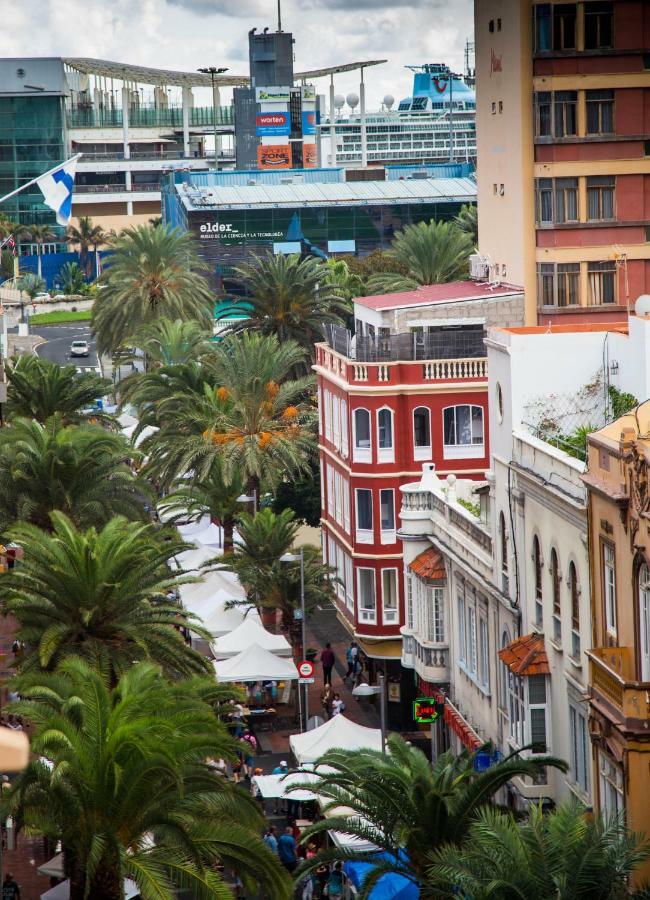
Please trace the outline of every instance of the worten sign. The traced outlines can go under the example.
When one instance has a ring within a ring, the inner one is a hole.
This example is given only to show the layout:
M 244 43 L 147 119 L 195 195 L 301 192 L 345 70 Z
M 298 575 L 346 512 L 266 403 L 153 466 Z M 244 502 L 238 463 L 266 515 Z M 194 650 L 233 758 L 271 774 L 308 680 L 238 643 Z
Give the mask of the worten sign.
M 251 240 L 263 240 L 268 239 L 273 240 L 282 239 L 284 236 L 284 232 L 280 230 L 241 230 L 235 225 L 231 223 L 221 222 L 210 222 L 199 225 L 200 240 L 240 241 Z
M 263 112 L 256 115 L 256 130 L 257 136 L 289 136 L 291 131 L 290 118 L 288 112 L 275 112 Z

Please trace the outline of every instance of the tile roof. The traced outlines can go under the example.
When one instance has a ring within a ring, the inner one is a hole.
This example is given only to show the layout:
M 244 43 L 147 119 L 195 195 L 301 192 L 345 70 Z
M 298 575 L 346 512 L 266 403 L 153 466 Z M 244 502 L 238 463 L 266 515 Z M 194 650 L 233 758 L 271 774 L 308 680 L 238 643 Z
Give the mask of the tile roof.
M 522 676 L 545 675 L 550 674 L 550 670 L 544 642 L 544 636 L 534 633 L 515 639 L 503 649 L 498 651 L 498 655 L 507 667 L 515 674 Z
M 364 297 L 354 298 L 356 304 L 372 309 L 379 310 L 395 308 L 407 308 L 434 303 L 473 300 L 480 300 L 522 294 L 524 289 L 520 286 L 504 283 L 498 284 L 468 280 L 423 286 L 412 291 L 397 292 Z
M 410 570 L 421 579 L 437 581 L 446 580 L 446 572 L 443 559 L 441 555 L 435 548 L 431 547 L 419 554 L 409 565 Z

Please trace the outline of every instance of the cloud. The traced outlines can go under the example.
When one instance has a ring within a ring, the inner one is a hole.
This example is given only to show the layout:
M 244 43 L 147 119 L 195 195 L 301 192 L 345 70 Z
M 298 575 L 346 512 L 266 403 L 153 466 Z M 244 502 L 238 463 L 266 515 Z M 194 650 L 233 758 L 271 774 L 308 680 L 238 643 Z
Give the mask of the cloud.
M 377 9 L 416 8 L 414 7 L 432 9 L 440 4 L 438 2 L 432 3 L 431 0 L 400 0 L 396 3 L 392 0 L 328 0 L 327 5 L 327 9 L 344 9 L 351 13 Z M 323 9 L 323 4 L 322 0 L 298 0 L 299 7 L 303 9 Z
M 178 7 L 198 15 L 219 15 L 235 18 L 250 15 L 263 17 L 268 14 L 268 4 L 261 0 L 237 0 L 236 5 L 229 0 L 167 0 L 170 6 Z

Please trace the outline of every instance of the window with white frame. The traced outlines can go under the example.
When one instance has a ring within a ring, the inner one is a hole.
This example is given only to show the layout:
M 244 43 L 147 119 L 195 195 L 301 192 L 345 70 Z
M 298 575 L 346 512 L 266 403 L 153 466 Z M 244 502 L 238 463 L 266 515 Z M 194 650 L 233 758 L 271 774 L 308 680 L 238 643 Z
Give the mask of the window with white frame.
M 349 438 L 348 429 L 347 406 L 347 401 L 342 399 L 340 402 L 341 436 L 341 453 L 343 458 L 347 458 L 349 453 Z
M 427 460 L 431 458 L 432 445 L 431 444 L 431 433 L 430 412 L 427 407 L 416 407 L 413 412 L 413 424 L 414 458 L 417 460 Z
M 479 683 L 485 688 L 489 688 L 489 653 L 488 630 L 487 619 L 480 615 L 479 620 Z
M 332 416 L 332 428 L 333 434 L 332 441 L 337 450 L 340 450 L 341 437 L 340 428 L 340 403 L 339 398 L 335 395 L 333 395 Z
M 352 558 L 347 554 L 345 554 L 345 597 L 347 608 L 352 612 L 354 612 L 354 596 L 353 573 L 353 569 Z
M 333 518 L 335 513 L 335 500 L 334 477 L 334 468 L 326 463 L 327 479 L 327 505 L 328 515 Z
M 396 539 L 395 524 L 395 493 L 393 489 L 381 489 L 379 494 L 380 498 L 380 510 L 381 540 L 382 544 L 389 543 L 394 543 Z
M 543 754 L 547 752 L 547 735 L 546 676 L 542 675 L 527 676 L 529 714 L 530 718 L 530 736 L 531 752 Z
M 334 570 L 334 572 L 330 573 L 330 577 L 334 579 L 337 564 L 336 551 L 336 543 L 334 539 L 329 535 L 328 542 L 328 559 L 330 568 Z
M 571 654 L 573 659 L 579 660 L 581 651 L 580 636 L 580 590 L 578 582 L 577 570 L 574 562 L 570 561 L 568 569 L 568 583 L 571 608 L 572 641 Z
M 344 529 L 346 533 L 350 533 L 350 491 L 349 480 L 344 478 L 342 483 L 343 497 L 343 511 Z
M 365 489 L 355 489 L 356 501 L 356 539 L 361 543 L 373 543 L 373 537 L 372 490 L 363 488 Z
M 484 455 L 483 407 L 474 405 L 464 404 L 456 406 L 448 407 L 443 410 L 443 454 L 445 458 L 480 457 Z
M 337 544 L 336 550 L 337 556 L 337 562 L 336 564 L 338 580 L 336 586 L 336 592 L 338 597 L 343 601 L 345 597 L 345 575 L 344 552 L 341 546 Z
M 367 623 L 376 623 L 376 602 L 375 579 L 375 570 L 371 568 L 357 567 L 357 583 L 358 609 L 359 621 Z
M 500 661 L 500 691 L 499 704 L 502 711 L 508 716 L 509 702 L 509 679 L 510 671 L 504 662 Z M 511 640 L 510 634 L 507 628 L 502 632 L 501 641 L 501 649 L 505 648 L 510 644 Z
M 327 538 L 324 529 L 321 532 L 321 545 L 322 559 L 324 564 L 327 565 L 328 563 L 327 542 Z
M 467 638 L 468 644 L 467 661 L 467 668 L 472 675 L 476 675 L 477 671 L 477 641 L 476 618 L 476 611 L 474 605 L 468 605 L 467 610 Z
M 458 658 L 461 663 L 465 663 L 467 655 L 466 648 L 466 628 L 465 605 L 463 593 L 458 593 L 457 598 L 458 628 Z
M 330 390 L 324 389 L 324 411 L 325 433 L 325 438 L 331 442 L 332 438 L 332 396 Z
M 562 579 L 559 566 L 559 562 L 556 550 L 552 547 L 550 555 L 550 567 L 553 607 L 553 635 L 554 639 L 557 643 L 561 642 L 562 633 L 561 618 L 561 585 Z
M 394 462 L 393 414 L 392 410 L 387 408 L 382 408 L 377 413 L 377 430 L 378 462 Z
M 358 408 L 354 410 L 353 418 L 354 426 L 354 446 L 353 457 L 355 461 L 364 462 L 372 462 L 370 412 L 366 409 L 362 408 Z
M 444 614 L 444 589 L 440 587 L 427 586 L 426 595 L 427 601 L 426 605 L 427 613 L 427 641 L 434 643 L 445 643 Z
M 510 738 L 516 746 L 521 747 L 525 745 L 525 707 L 524 678 L 513 673 L 508 669 L 507 677 L 508 679 L 508 697 L 509 727 Z
M 382 614 L 384 624 L 396 624 L 399 620 L 397 577 L 397 568 L 386 568 L 382 570 Z
M 569 716 L 571 747 L 571 779 L 583 792 L 588 793 L 589 789 L 589 749 L 590 745 L 587 720 L 585 713 L 574 703 L 569 703 Z
M 408 629 L 412 631 L 414 630 L 414 606 L 413 587 L 414 579 L 411 574 L 407 573 L 405 577 L 406 593 L 406 624 Z
M 327 465 L 322 456 L 319 476 L 320 487 L 320 491 L 321 509 L 324 513 L 326 504 L 325 489 L 326 475 L 327 469 Z
M 539 627 L 543 627 L 543 562 L 541 552 L 540 543 L 536 534 L 533 539 L 533 565 L 534 581 L 535 603 L 535 624 Z
M 616 573 L 615 550 L 614 545 L 603 541 L 602 548 L 603 572 L 603 586 L 606 630 L 610 634 L 615 637 L 617 633 L 617 610 L 616 587 Z
M 624 808 L 624 801 L 623 772 L 621 766 L 605 754 L 599 751 L 598 757 L 599 765 L 600 811 L 604 817 L 611 818 L 623 812 Z
M 318 416 L 318 431 L 319 435 L 323 435 L 323 419 L 324 415 L 323 396 L 323 391 L 320 385 L 318 385 L 317 390 Z
M 645 682 L 650 681 L 650 571 L 644 562 L 639 569 L 637 577 L 639 613 L 638 619 L 639 625 L 639 649 L 640 665 L 640 679 Z

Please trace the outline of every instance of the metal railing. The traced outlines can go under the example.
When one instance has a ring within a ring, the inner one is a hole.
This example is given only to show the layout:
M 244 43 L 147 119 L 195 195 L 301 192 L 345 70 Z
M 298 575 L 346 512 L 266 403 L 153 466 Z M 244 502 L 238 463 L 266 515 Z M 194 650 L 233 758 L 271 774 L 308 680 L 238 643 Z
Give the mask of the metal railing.
M 123 117 L 121 107 L 73 107 L 67 110 L 68 128 L 122 127 Z M 163 107 L 153 107 L 131 106 L 129 110 L 129 127 L 168 127 L 183 128 L 183 111 L 181 106 Z M 215 126 L 214 107 L 189 107 L 189 127 Z M 217 108 L 216 126 L 232 126 L 234 122 L 234 110 L 232 106 Z
M 328 325 L 325 329 L 325 334 L 328 345 L 335 351 L 352 359 L 362 362 L 418 361 L 442 359 L 465 359 L 485 357 L 484 333 L 482 329 L 441 329 L 433 333 L 415 332 L 375 336 L 359 335 L 352 335 L 349 330 L 341 327 Z
M 130 188 L 123 184 L 98 184 L 88 185 L 78 184 L 74 186 L 77 193 L 111 193 L 150 192 L 161 191 L 160 183 L 141 183 L 139 184 L 133 184 Z

